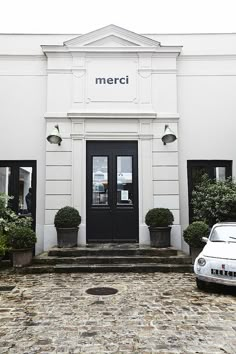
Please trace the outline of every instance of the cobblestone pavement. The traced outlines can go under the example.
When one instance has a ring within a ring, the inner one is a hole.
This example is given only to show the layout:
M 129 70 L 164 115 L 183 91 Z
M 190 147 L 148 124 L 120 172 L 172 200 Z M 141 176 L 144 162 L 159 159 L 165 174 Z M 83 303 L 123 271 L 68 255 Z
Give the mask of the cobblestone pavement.
M 0 286 L 16 285 L 12 291 L 0 291 L 0 352 L 9 354 L 64 353 L 72 354 L 81 353 L 94 353 L 98 354 L 123 353 L 149 354 L 154 353 L 164 354 L 191 353 L 211 354 L 225 353 L 236 354 L 236 296 L 226 291 L 222 293 L 202 292 L 196 289 L 194 274 L 155 273 L 151 274 L 133 274 L 129 273 L 121 274 L 66 274 L 16 275 L 1 271 L 0 276 Z M 113 287 L 119 290 L 116 294 L 107 296 L 87 295 L 86 290 L 92 287 Z

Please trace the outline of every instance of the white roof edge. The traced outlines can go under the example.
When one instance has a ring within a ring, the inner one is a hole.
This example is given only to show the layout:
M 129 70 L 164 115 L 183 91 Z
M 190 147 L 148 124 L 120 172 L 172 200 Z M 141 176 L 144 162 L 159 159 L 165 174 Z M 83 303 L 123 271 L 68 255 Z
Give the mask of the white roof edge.
M 189 32 L 183 33 L 185 32 L 173 33 L 164 32 L 162 33 L 138 33 L 137 31 L 137 34 L 139 34 L 143 36 L 165 35 L 235 35 L 236 33 L 236 32 L 193 32 L 187 33 Z M 84 34 L 68 33 L 23 33 L 25 32 L 19 33 L 8 33 L 10 32 L 4 33 L 0 32 L 0 35 L 25 35 L 40 36 L 38 35 L 47 36 L 47 35 L 54 36 L 58 36 L 62 35 L 71 36 L 81 36 Z

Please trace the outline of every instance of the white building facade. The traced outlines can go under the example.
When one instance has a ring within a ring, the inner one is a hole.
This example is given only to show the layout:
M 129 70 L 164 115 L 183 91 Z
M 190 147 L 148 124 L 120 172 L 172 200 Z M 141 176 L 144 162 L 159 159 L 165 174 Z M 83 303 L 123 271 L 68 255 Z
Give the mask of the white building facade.
M 149 233 L 145 221 L 145 213 L 152 207 L 166 207 L 172 211 L 175 219 L 171 234 L 171 243 L 174 247 L 187 251 L 187 247 L 182 238 L 182 232 L 189 222 L 189 195 L 197 171 L 204 169 L 218 179 L 236 175 L 235 166 L 236 152 L 234 144 L 236 127 L 236 34 L 226 34 L 140 35 L 114 25 L 110 25 L 83 35 L 23 35 L 0 34 L 0 192 L 13 193 L 17 190 L 17 206 L 23 213 L 26 209 L 25 196 L 29 186 L 33 189 L 37 241 L 36 253 L 47 250 L 56 243 L 56 231 L 54 225 L 54 216 L 58 209 L 69 204 L 79 210 L 82 220 L 79 231 L 79 244 L 95 241 L 123 242 L 133 241 L 149 245 Z M 50 144 L 46 139 L 55 125 L 59 126 L 62 141 L 61 145 Z M 178 138 L 172 143 L 164 145 L 161 139 L 167 124 Z M 130 224 L 135 232 L 133 236 L 121 235 L 121 223 Z M 97 227 L 97 237 L 90 229 L 90 225 L 98 225 L 101 219 L 105 229 Z

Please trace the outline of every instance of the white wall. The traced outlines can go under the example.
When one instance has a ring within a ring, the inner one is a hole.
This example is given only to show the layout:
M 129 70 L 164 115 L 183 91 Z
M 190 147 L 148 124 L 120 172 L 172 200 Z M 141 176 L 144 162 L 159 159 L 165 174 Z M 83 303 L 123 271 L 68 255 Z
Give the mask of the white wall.
M 44 114 L 46 107 L 46 63 L 44 59 L 38 59 L 23 57 L 18 58 L 12 57 L 4 56 L 0 58 L 0 132 L 1 136 L 0 143 L 0 160 L 37 160 L 37 189 L 36 222 L 37 220 L 36 231 L 38 239 L 36 252 L 43 250 L 43 241 L 44 209 L 45 197 L 44 199 L 45 181 L 45 127 Z
M 181 230 L 187 226 L 188 220 L 187 160 L 216 159 L 233 160 L 233 174 L 236 175 L 234 139 L 236 106 L 235 94 L 236 90 L 236 34 L 147 35 L 147 37 L 161 42 L 162 46 L 152 52 L 152 43 L 137 35 L 126 32 L 121 30 L 122 38 L 118 52 L 112 41 L 106 42 L 98 30 L 100 38 L 82 36 L 63 47 L 64 43 L 77 35 L 0 35 L 0 160 L 37 160 L 37 231 L 38 237 L 37 252 L 55 243 L 55 231 L 53 225 L 53 220 L 56 210 L 66 204 L 77 206 L 81 211 L 85 220 L 85 203 L 82 190 L 76 190 L 75 179 L 79 177 L 84 187 L 86 177 L 83 173 L 85 166 L 85 143 L 87 139 L 137 139 L 139 143 L 140 164 L 143 164 L 144 179 L 140 173 L 140 200 L 144 205 L 140 214 L 140 224 L 143 242 L 148 242 L 148 237 L 143 223 L 145 211 L 152 206 L 163 206 L 171 209 L 175 217 L 175 223 L 172 234 L 172 245 L 188 250 L 181 239 Z M 125 95 L 117 89 L 114 96 L 111 91 L 99 91 L 93 86 L 93 76 L 115 72 L 117 67 L 120 75 L 129 75 L 132 82 Z M 63 137 L 63 143 L 60 147 L 46 143 L 45 138 L 55 124 L 59 122 Z M 177 134 L 178 139 L 175 143 L 163 146 L 161 139 L 165 124 L 169 124 L 170 128 Z M 141 190 L 147 175 L 146 170 L 149 175 L 149 186 L 145 193 Z M 127 46 L 136 41 L 138 47 L 128 54 Z M 95 40 L 97 46 L 83 44 L 83 39 Z M 85 241 L 85 225 L 81 226 L 81 241 Z M 179 49 L 174 49 L 170 46 L 183 46 L 181 55 L 176 58 Z M 108 44 L 112 47 L 113 53 L 106 53 Z M 48 46 L 43 48 L 48 57 L 44 55 L 41 45 Z M 146 46 L 146 52 L 141 50 Z

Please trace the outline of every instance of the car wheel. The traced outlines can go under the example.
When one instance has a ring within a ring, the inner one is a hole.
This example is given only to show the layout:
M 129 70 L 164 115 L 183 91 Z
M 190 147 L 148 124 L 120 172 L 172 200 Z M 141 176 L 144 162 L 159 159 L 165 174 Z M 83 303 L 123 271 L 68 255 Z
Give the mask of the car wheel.
M 206 286 L 206 283 L 203 281 L 197 278 L 196 279 L 196 284 L 199 290 L 205 290 Z

